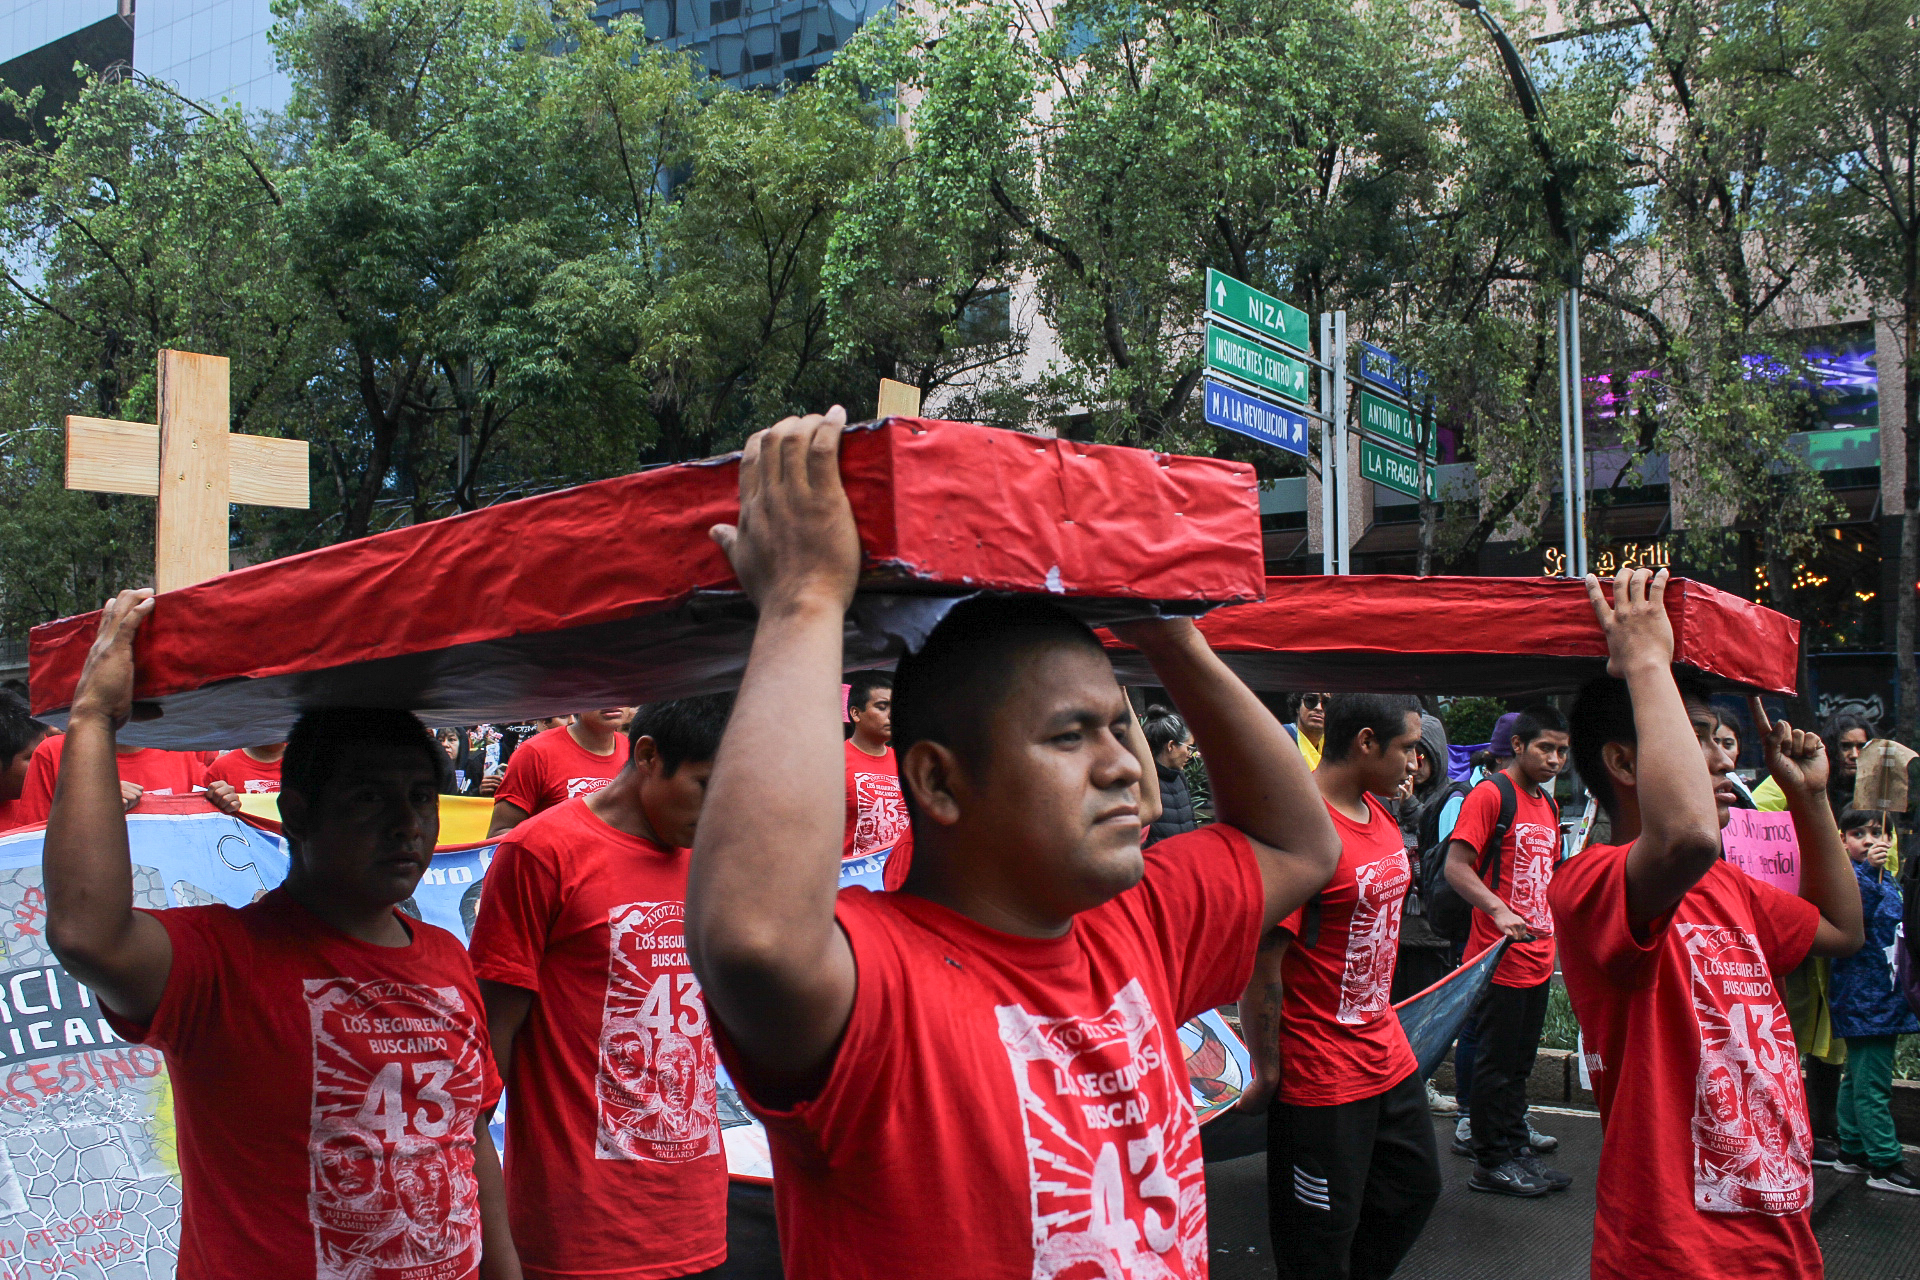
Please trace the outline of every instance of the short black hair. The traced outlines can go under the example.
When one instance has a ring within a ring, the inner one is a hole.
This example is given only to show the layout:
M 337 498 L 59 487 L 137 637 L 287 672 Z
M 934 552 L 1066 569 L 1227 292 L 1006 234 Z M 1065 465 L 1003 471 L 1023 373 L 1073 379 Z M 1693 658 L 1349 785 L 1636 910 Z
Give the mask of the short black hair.
M 1527 708 L 1520 713 L 1513 726 L 1511 736 L 1518 739 L 1523 747 L 1529 744 L 1543 732 L 1567 732 L 1567 721 L 1559 711 L 1549 704 L 1538 704 Z M 1511 744 L 1496 744 L 1506 746 Z
M 1148 708 L 1143 721 L 1143 732 L 1151 754 L 1157 755 L 1168 746 L 1186 741 L 1189 736 L 1189 730 L 1183 718 L 1174 710 L 1163 705 L 1155 705 Z
M 1322 757 L 1326 761 L 1337 762 L 1346 758 L 1358 734 L 1364 729 L 1372 729 L 1376 738 L 1383 743 L 1406 733 L 1407 715 L 1419 716 L 1422 709 L 1418 699 L 1410 695 L 1367 693 L 1335 693 L 1326 705 Z
M 1869 809 L 1858 809 L 1849 807 L 1842 812 L 1838 820 L 1839 830 L 1844 833 L 1862 828 L 1871 823 L 1879 825 L 1885 830 L 1886 821 L 1880 811 Z
M 661 758 L 667 776 L 671 777 L 683 763 L 709 763 L 716 757 L 736 696 L 730 692 L 651 703 L 637 708 L 629 729 L 630 744 L 637 744 L 642 737 L 651 738 Z
M 986 724 L 1007 688 L 1015 668 L 1012 658 L 1023 650 L 1051 641 L 1082 645 L 1104 655 L 1097 638 L 1085 624 L 1049 600 L 1034 597 L 978 595 L 956 604 L 935 628 L 919 651 L 903 658 L 896 667 L 892 720 L 892 744 L 900 758 L 923 739 L 947 746 L 970 764 L 979 760 L 986 744 Z
M 31 750 L 51 732 L 51 728 L 31 718 L 29 703 L 11 689 L 0 689 L 0 766 L 8 765 L 20 755 Z
M 891 672 L 880 670 L 864 670 L 855 673 L 849 681 L 848 711 L 865 710 L 875 689 L 893 690 L 894 679 Z
M 1573 765 L 1587 789 L 1612 820 L 1618 817 L 1617 798 L 1601 752 L 1608 742 L 1638 744 L 1630 693 L 1626 681 L 1604 675 L 1591 678 L 1577 693 L 1568 724 Z M 1683 701 L 1712 709 L 1711 694 L 1703 680 L 1689 672 L 1675 671 L 1673 675 Z
M 304 796 L 310 803 L 317 802 L 353 747 L 370 745 L 418 747 L 434 769 L 436 782 L 443 790 L 448 786 L 452 764 L 434 736 L 412 712 L 392 708 L 324 707 L 302 712 L 289 734 L 281 768 L 282 790 Z

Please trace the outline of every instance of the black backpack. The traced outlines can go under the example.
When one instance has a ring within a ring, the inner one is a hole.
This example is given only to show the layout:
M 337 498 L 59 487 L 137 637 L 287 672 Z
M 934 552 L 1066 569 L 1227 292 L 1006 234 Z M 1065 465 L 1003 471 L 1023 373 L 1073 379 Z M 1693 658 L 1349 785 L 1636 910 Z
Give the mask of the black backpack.
M 1439 934 L 1457 945 L 1463 945 L 1470 934 L 1474 909 L 1448 883 L 1445 876 L 1446 849 L 1453 839 L 1439 840 L 1437 829 L 1438 819 L 1448 793 L 1443 793 L 1422 817 L 1420 829 L 1421 849 L 1420 887 L 1428 923 Z M 1500 794 L 1500 807 L 1495 824 L 1481 849 L 1475 873 L 1497 894 L 1501 868 L 1497 855 L 1516 816 L 1518 796 L 1515 787 L 1503 770 L 1488 777 Z M 1545 797 L 1553 811 L 1556 834 L 1558 830 L 1559 810 L 1551 795 Z

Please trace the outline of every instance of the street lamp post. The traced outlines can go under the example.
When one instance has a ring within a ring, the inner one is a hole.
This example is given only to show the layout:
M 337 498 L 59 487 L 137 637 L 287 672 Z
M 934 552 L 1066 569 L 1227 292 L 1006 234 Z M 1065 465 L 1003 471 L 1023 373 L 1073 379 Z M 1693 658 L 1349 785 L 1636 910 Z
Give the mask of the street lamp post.
M 1492 39 L 1513 85 L 1527 127 L 1530 143 L 1548 170 L 1542 194 L 1551 230 L 1570 254 L 1566 295 L 1559 301 L 1556 312 L 1566 577 L 1584 577 L 1587 565 L 1586 526 L 1586 463 L 1584 445 L 1579 308 L 1583 254 L 1568 221 L 1557 158 L 1543 127 L 1543 116 L 1539 96 L 1524 59 L 1496 18 L 1484 8 L 1480 0 L 1454 0 L 1462 8 L 1476 17 Z

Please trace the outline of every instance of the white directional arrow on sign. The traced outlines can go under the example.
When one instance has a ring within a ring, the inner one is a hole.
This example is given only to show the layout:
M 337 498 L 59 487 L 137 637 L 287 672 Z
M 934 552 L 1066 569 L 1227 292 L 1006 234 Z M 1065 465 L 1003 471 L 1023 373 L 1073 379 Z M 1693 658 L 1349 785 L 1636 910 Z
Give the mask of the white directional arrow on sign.
M 1223 282 L 1216 281 L 1215 288 L 1215 300 L 1217 309 L 1224 309 L 1226 296 L 1226 289 Z

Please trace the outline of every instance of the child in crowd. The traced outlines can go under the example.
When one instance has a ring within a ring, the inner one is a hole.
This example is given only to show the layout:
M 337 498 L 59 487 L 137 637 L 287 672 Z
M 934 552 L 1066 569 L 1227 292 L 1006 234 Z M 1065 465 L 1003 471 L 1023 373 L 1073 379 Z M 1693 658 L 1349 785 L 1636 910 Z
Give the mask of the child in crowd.
M 1890 843 L 1879 812 L 1848 808 L 1840 819 L 1842 838 L 1858 882 L 1867 937 L 1865 946 L 1854 955 L 1833 961 L 1830 999 L 1835 1032 L 1846 1040 L 1847 1058 L 1839 1093 L 1838 1126 L 1841 1150 L 1837 1170 L 1867 1174 L 1869 1188 L 1909 1195 L 1920 1195 L 1920 1183 L 1906 1170 L 1890 1107 L 1893 1063 L 1898 1035 L 1920 1033 L 1920 1019 L 1894 984 L 1888 957 L 1903 915 L 1900 888 L 1886 870 Z

